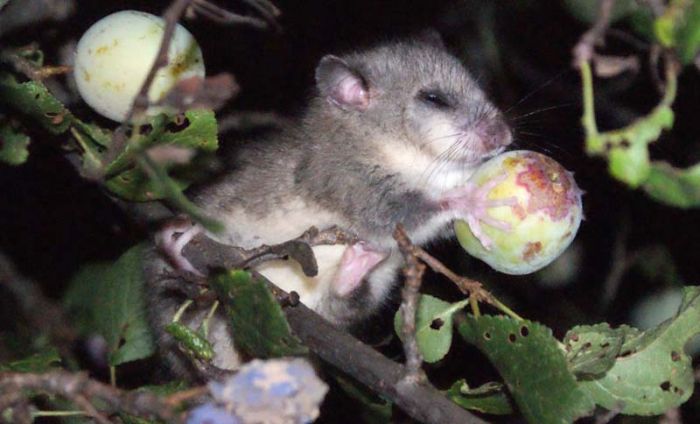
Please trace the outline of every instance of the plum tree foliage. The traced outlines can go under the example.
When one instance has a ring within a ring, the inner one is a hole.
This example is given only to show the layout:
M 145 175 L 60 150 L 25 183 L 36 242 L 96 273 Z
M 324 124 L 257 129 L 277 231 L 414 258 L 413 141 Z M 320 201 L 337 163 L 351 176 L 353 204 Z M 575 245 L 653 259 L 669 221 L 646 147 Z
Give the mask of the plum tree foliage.
M 655 327 L 642 329 L 605 323 L 578 325 L 557 337 L 547 325 L 512 314 L 484 316 L 470 300 L 447 301 L 429 293 L 420 296 L 415 326 L 416 338 L 424 361 L 434 367 L 460 359 L 451 353 L 467 345 L 476 348 L 498 373 L 498 381 L 484 382 L 473 388 L 469 375 L 453 375 L 445 395 L 464 408 L 488 416 L 518 414 L 530 423 L 566 423 L 591 415 L 601 408 L 628 415 L 659 415 L 684 404 L 693 394 L 695 380 L 691 358 L 683 348 L 700 330 L 700 287 L 688 286 L 683 289 L 682 302 L 674 316 Z M 217 119 L 212 109 L 193 109 L 180 113 L 138 118 L 130 127 L 124 143 L 117 143 L 121 129 L 63 104 L 40 76 L 49 71 L 40 45 L 17 47 L 1 45 L 0 54 L 0 166 L 17 167 L 32 159 L 29 147 L 43 136 L 61 143 L 67 152 L 80 158 L 77 169 L 81 175 L 100 184 L 110 196 L 128 202 L 165 201 L 212 229 L 218 224 L 205 218 L 187 199 L 182 191 L 201 176 L 208 162 L 201 159 L 213 155 L 218 148 Z M 677 123 L 674 101 L 683 89 L 681 72 L 697 72 L 700 62 L 700 0 L 675 0 L 660 3 L 663 10 L 655 10 L 645 2 L 616 1 L 609 21 L 650 44 L 658 54 L 662 78 L 660 101 L 649 113 L 620 128 L 601 131 L 596 120 L 594 70 L 611 61 L 600 55 L 577 64 L 581 79 L 583 114 L 581 119 L 587 154 L 607 160 L 610 177 L 624 184 L 627 190 L 640 190 L 659 203 L 685 209 L 700 206 L 700 163 L 681 169 L 667 162 L 652 159 L 649 150 L 665 131 L 672 130 Z M 114 261 L 85 265 L 71 282 L 62 304 L 72 314 L 74 327 L 83 335 L 101 335 L 110 367 L 119 369 L 152 356 L 156 349 L 144 317 L 142 261 L 144 245 L 136 245 Z M 227 313 L 241 350 L 253 358 L 308 356 L 310 351 L 293 334 L 275 297 L 267 289 L 264 283 L 244 270 L 215 273 L 209 282 L 214 292 L 228 300 L 216 305 Z M 0 364 L 0 381 L 4 372 L 39 373 L 58 368 L 79 369 L 77 364 L 62 363 L 56 348 L 45 342 L 43 351 Z M 346 376 L 339 376 L 330 389 L 342 391 L 362 407 L 361 415 L 380 422 L 391 418 L 391 400 L 377 398 L 352 384 Z M 213 352 L 201 335 L 207 333 L 206 324 L 196 331 L 178 325 L 176 318 L 169 329 L 189 356 L 205 364 L 211 361 Z M 589 25 L 596 23 L 598 2 L 566 0 L 562 2 L 572 16 Z M 205 404 L 192 411 L 189 422 L 220 416 L 226 422 L 243 422 L 219 405 Z M 173 154 L 186 150 L 188 160 L 165 160 L 153 152 L 162 149 Z M 402 317 L 397 311 L 394 321 L 397 335 L 403 338 Z M 145 418 L 122 414 L 123 421 L 147 422 Z M 0 419 L 12 420 L 12 410 L 0 411 Z M 42 402 L 58 408 L 65 406 L 51 398 Z M 1 17 L 5 2 L 0 0 Z

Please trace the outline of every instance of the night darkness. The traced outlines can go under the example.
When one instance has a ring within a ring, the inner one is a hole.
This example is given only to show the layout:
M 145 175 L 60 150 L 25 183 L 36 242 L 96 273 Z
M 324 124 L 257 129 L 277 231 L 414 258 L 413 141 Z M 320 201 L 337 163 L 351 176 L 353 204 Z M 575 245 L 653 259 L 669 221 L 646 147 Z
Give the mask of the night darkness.
M 233 73 L 242 90 L 218 115 L 222 116 L 240 110 L 271 111 L 292 119 L 302 110 L 313 83 L 313 70 L 323 54 L 343 52 L 384 41 L 410 36 L 430 27 L 439 31 L 452 52 L 463 60 L 511 122 L 515 136 L 515 146 L 548 154 L 574 173 L 584 195 L 585 220 L 572 247 L 570 274 L 554 285 L 545 285 L 543 273 L 520 277 L 502 276 L 474 259 L 467 258 L 454 242 L 432 246 L 430 251 L 454 269 L 482 281 L 520 315 L 551 327 L 558 338 L 574 325 L 606 321 L 616 325 L 629 322 L 632 309 L 641 300 L 671 288 L 700 283 L 700 212 L 664 206 L 610 178 L 604 160 L 586 156 L 580 123 L 581 103 L 579 74 L 571 67 L 571 50 L 588 25 L 574 19 L 561 1 L 439 1 L 315 0 L 301 1 L 275 0 L 282 13 L 282 33 L 216 25 L 199 19 L 184 23 L 201 44 L 209 76 L 224 71 Z M 59 300 L 72 275 L 88 262 L 112 259 L 148 235 L 149 227 L 134 223 L 97 185 L 81 178 L 63 156 L 62 139 L 34 130 L 28 163 L 17 167 L 0 166 L 0 252 L 8 256 L 22 274 L 38 282 L 49 297 Z M 602 129 L 621 127 L 650 110 L 659 99 L 646 58 L 648 43 L 622 34 L 630 32 L 623 22 L 616 24 L 603 52 L 641 56 L 641 70 L 606 80 L 596 79 L 597 120 Z M 46 63 L 60 63 L 59 49 L 66 43 L 79 37 L 93 22 L 114 11 L 133 8 L 160 15 L 169 1 L 78 1 L 75 14 L 63 22 L 49 22 L 1 36 L 1 46 L 20 46 L 36 40 L 46 55 Z M 685 167 L 700 161 L 700 121 L 696 118 L 700 97 L 699 70 L 688 67 L 681 76 L 674 129 L 652 146 L 652 156 Z M 476 385 L 499 377 L 476 350 L 462 347 L 453 349 L 444 361 L 427 367 L 432 381 L 442 389 L 452 381 L 461 372 Z M 13 299 L 0 285 L 0 361 L 20 356 L 12 343 L 1 343 L 4 334 L 31 335 Z M 386 312 L 361 328 L 362 338 L 374 344 L 385 340 L 390 330 L 392 312 Z M 446 299 L 458 299 L 459 293 L 445 280 L 429 272 L 424 290 Z M 353 407 L 336 395 L 324 409 L 325 422 L 349 422 L 344 412 Z M 609 276 L 620 258 L 642 258 L 618 277 L 612 290 Z M 76 102 L 67 106 L 78 116 L 92 117 L 103 125 L 113 125 L 93 114 L 84 104 Z M 697 394 L 683 408 L 685 422 L 693 422 L 700 409 Z M 219 136 L 224 151 L 233 148 L 240 134 L 232 132 Z M 381 348 L 389 355 L 400 355 L 400 345 L 394 340 Z M 613 422 L 656 422 L 633 417 L 617 419 Z

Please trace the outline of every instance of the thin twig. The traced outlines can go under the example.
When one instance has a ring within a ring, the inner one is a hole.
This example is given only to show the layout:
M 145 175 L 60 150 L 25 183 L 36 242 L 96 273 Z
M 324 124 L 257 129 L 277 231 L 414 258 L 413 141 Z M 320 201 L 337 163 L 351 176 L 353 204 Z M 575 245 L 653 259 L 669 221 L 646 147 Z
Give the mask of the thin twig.
M 595 54 L 595 46 L 603 40 L 604 34 L 609 25 L 612 9 L 616 0 L 599 0 L 599 11 L 595 23 L 587 32 L 583 34 L 579 41 L 573 50 L 574 62 L 574 67 L 579 67 L 584 62 L 590 62 L 593 58 Z
M 57 304 L 44 295 L 39 285 L 19 274 L 9 259 L 0 253 L 0 285 L 7 288 L 19 306 L 23 314 L 37 332 L 47 334 L 53 345 L 57 347 L 61 356 L 75 362 L 72 346 L 78 337 L 77 332 L 66 318 L 64 310 Z
M 72 398 L 73 403 L 84 411 L 86 415 L 92 418 L 100 424 L 111 424 L 111 421 L 98 411 L 86 397 L 82 395 L 77 395 Z
M 301 341 L 321 359 L 338 368 L 367 386 L 380 395 L 393 401 L 399 407 L 416 420 L 430 424 L 471 423 L 483 423 L 484 421 L 450 401 L 427 382 L 416 384 L 405 384 L 406 367 L 391 360 L 325 320 L 316 313 L 298 302 L 291 302 L 283 308 L 291 328 Z M 209 267 L 226 267 L 230 264 L 240 262 L 235 249 L 205 237 L 187 245 L 182 253 L 197 269 L 205 269 Z M 287 296 L 278 287 L 274 292 L 278 298 Z
M 124 150 L 127 140 L 126 134 L 128 126 L 133 117 L 144 113 L 147 109 L 149 105 L 148 93 L 157 72 L 168 63 L 168 52 L 175 29 L 177 24 L 192 0 L 174 0 L 164 13 L 162 17 L 165 22 L 162 39 L 155 60 L 148 73 L 139 91 L 127 113 L 121 125 L 115 130 L 110 148 L 105 152 L 104 163 L 110 163 Z
M 651 9 L 655 17 L 659 17 L 660 16 L 664 13 L 665 9 L 665 4 L 664 0 L 640 0 L 644 3 Z
M 406 265 L 403 271 L 405 278 L 404 286 L 402 290 L 402 302 L 400 308 L 403 320 L 402 327 L 404 352 L 406 357 L 406 374 L 405 378 L 407 383 L 417 383 L 422 381 L 426 378 L 421 369 L 422 357 L 416 338 L 416 320 L 419 296 L 422 278 L 426 268 L 413 253 L 412 244 L 402 225 L 398 224 L 393 235 L 406 261 Z
M 0 37 L 10 32 L 43 22 L 50 21 L 58 22 L 63 21 L 73 14 L 76 9 L 76 0 L 24 0 L 20 1 L 10 1 L 2 10 L 2 14 L 0 14 Z
M 522 320 L 524 319 L 492 295 L 491 293 L 484 289 L 481 283 L 475 280 L 456 274 L 438 260 L 417 245 L 410 245 L 411 254 L 425 263 L 434 271 L 443 275 L 456 284 L 462 293 L 469 295 L 470 301 L 470 305 L 475 316 L 480 315 L 477 302 L 483 302 L 488 303 L 516 320 Z
M 414 246 L 414 254 L 429 266 L 434 271 L 443 275 L 456 284 L 462 293 L 474 296 L 477 301 L 489 301 L 490 295 L 483 288 L 481 283 L 475 280 L 456 274 L 438 260 L 421 248 L 417 246 Z
M 273 9 L 258 5 L 258 0 L 248 1 L 263 17 L 263 19 L 236 14 L 218 6 L 206 0 L 193 0 L 192 7 L 195 13 L 199 14 L 214 22 L 226 25 L 249 25 L 259 29 L 263 29 L 272 26 L 277 32 L 281 29 L 275 18 L 280 14 L 278 9 L 269 3 Z
M 358 240 L 356 236 L 336 226 L 327 229 L 319 230 L 315 227 L 311 227 L 300 236 L 292 240 L 276 245 L 264 245 L 251 249 L 236 248 L 243 259 L 236 267 L 241 268 L 245 268 L 252 267 L 263 262 L 284 258 L 290 256 L 302 265 L 302 268 L 306 275 L 315 276 L 317 271 L 317 265 L 313 254 L 310 250 L 302 251 L 298 249 L 299 243 L 303 244 L 309 249 L 314 246 L 323 245 L 332 245 L 343 244 L 350 245 L 356 243 Z
M 165 398 L 165 403 L 172 407 L 176 407 L 184 402 L 204 396 L 209 393 L 209 388 L 206 386 L 199 386 L 174 393 L 170 395 Z
M 72 373 L 64 371 L 53 371 L 44 374 L 24 373 L 0 373 L 0 393 L 14 394 L 11 396 L 0 397 L 0 411 L 4 411 L 20 400 L 28 397 L 30 393 L 37 391 L 66 398 L 85 410 L 87 414 L 103 422 L 111 422 L 99 419 L 100 413 L 95 410 L 93 406 L 96 400 L 101 400 L 106 413 L 123 412 L 140 417 L 153 418 L 158 418 L 170 423 L 177 423 L 182 421 L 181 417 L 174 411 L 172 407 L 157 396 L 150 392 L 132 391 L 124 391 L 92 379 L 85 373 Z

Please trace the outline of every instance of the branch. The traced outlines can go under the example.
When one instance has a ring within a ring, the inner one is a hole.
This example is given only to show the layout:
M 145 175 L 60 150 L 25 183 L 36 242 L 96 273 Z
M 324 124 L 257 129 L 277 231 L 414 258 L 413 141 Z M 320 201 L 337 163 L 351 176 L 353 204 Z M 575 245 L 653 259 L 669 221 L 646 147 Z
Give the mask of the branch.
M 313 311 L 299 303 L 291 302 L 283 306 L 287 319 L 294 332 L 306 346 L 326 362 L 336 367 L 361 382 L 380 395 L 389 399 L 415 419 L 430 424 L 467 423 L 483 423 L 484 421 L 453 403 L 427 382 L 406 384 L 405 376 L 409 373 L 406 367 L 390 360 L 344 331 L 337 328 Z M 197 237 L 186 246 L 183 253 L 192 264 L 199 269 L 210 267 L 226 267 L 244 260 L 234 248 L 220 244 L 206 237 Z M 274 292 L 280 298 L 286 294 L 278 289 Z
M 579 41 L 573 50 L 574 62 L 574 67 L 580 67 L 581 63 L 586 62 L 590 62 L 594 56 L 595 45 L 599 43 L 603 40 L 604 34 L 609 25 L 612 9 L 616 0 L 599 0 L 599 10 L 597 18 L 593 26 L 587 32 L 583 34 Z
M 101 422 L 112 422 L 105 419 L 92 407 L 98 399 L 104 403 L 107 413 L 122 412 L 141 417 L 151 417 L 160 419 L 170 423 L 180 423 L 182 419 L 170 404 L 152 393 L 143 391 L 124 391 L 103 383 L 90 379 L 86 373 L 73 373 L 62 371 L 55 371 L 43 374 L 21 373 L 0 373 L 0 412 L 17 405 L 26 402 L 29 393 L 37 391 L 66 398 L 80 407 L 89 415 Z
M 14 297 L 23 314 L 34 328 L 39 332 L 47 334 L 63 358 L 73 358 L 72 346 L 77 338 L 77 333 L 65 316 L 63 309 L 57 304 L 45 296 L 37 284 L 19 274 L 6 256 L 0 253 L 0 285 L 7 288 Z
M 412 249 L 413 245 L 404 229 L 402 225 L 398 224 L 393 235 L 406 261 L 406 265 L 403 271 L 405 278 L 404 287 L 402 291 L 402 303 L 400 307 L 402 314 L 403 321 L 402 326 L 404 351 L 406 358 L 406 365 L 407 371 L 406 380 L 416 383 L 425 380 L 425 375 L 421 372 L 422 358 L 418 345 L 416 337 L 416 312 L 418 307 L 419 293 L 423 275 L 425 271 L 425 265 L 419 262 L 418 258 L 414 255 Z
M 127 139 L 126 137 L 127 129 L 132 118 L 143 113 L 147 110 L 149 104 L 148 93 L 157 72 L 168 63 L 168 52 L 172 38 L 177 24 L 184 13 L 191 0 L 174 0 L 164 13 L 162 17 L 165 22 L 162 39 L 155 60 L 148 73 L 139 91 L 125 117 L 121 125 L 115 130 L 111 145 L 105 154 L 103 161 L 106 163 L 110 163 L 124 150 Z
M 277 31 L 282 30 L 276 20 L 281 13 L 273 4 L 265 0 L 242 0 L 256 10 L 263 16 L 263 20 L 253 17 L 245 16 L 233 13 L 206 0 L 194 0 L 192 6 L 195 12 L 215 22 L 226 25 L 238 24 L 249 25 L 256 28 L 261 29 L 271 26 Z
M 18 1 L 12 1 L 2 9 L 2 14 L 0 14 L 0 36 L 21 28 L 47 21 L 62 21 L 69 17 L 75 10 L 75 0 L 22 0 Z

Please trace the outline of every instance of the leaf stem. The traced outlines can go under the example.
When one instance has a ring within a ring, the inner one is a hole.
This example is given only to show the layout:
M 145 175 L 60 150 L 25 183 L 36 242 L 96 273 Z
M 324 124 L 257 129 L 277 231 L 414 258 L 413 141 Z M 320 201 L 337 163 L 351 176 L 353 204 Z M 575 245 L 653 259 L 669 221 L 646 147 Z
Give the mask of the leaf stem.
M 178 309 L 173 317 L 173 322 L 178 322 L 188 307 L 193 303 L 193 299 L 187 299 Z
M 116 368 L 115 366 L 111 366 L 109 367 L 110 377 L 110 384 L 111 386 L 116 388 L 117 387 L 116 378 Z
M 523 321 L 524 319 L 519 315 L 511 309 L 496 298 L 492 296 L 491 301 L 492 305 L 512 318 L 513 318 L 519 321 Z
M 177 184 L 167 173 L 164 168 L 157 163 L 144 153 L 140 155 L 137 161 L 139 165 L 153 181 L 160 185 L 167 199 L 171 202 L 173 206 L 190 216 L 195 221 L 199 223 L 208 230 L 217 233 L 223 231 L 223 224 L 220 222 L 208 216 L 197 206 L 188 199 L 182 192 L 180 188 Z
M 60 417 L 79 416 L 83 416 L 88 415 L 86 412 L 78 410 L 72 411 L 43 411 L 39 410 L 39 411 L 32 412 L 32 418 L 45 417 Z
M 590 62 L 586 61 L 580 62 L 580 71 L 583 88 L 583 110 L 582 123 L 588 139 L 599 135 L 595 117 L 594 104 L 594 94 L 592 76 Z
M 479 306 L 478 301 L 475 297 L 470 295 L 468 299 L 472 312 L 475 317 L 480 317 L 481 315 L 480 309 Z
M 213 304 L 205 319 L 202 324 L 202 328 L 203 334 L 205 338 L 208 338 L 208 334 L 210 322 L 219 305 L 219 301 L 217 299 Z

